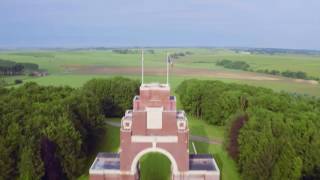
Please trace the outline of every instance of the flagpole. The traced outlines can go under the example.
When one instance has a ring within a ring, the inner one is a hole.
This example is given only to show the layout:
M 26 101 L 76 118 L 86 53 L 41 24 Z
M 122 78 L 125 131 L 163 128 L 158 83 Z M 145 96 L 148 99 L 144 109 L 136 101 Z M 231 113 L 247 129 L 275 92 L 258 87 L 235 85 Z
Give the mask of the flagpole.
M 141 80 L 143 86 L 144 83 L 144 52 L 142 48 L 141 53 Z
M 167 85 L 169 85 L 169 53 L 167 53 Z

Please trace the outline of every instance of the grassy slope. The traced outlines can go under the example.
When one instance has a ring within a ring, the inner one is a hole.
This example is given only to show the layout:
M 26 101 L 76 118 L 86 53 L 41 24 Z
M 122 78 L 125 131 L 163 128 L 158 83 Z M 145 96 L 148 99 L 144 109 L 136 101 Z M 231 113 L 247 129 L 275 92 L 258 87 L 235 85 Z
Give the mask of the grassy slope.
M 98 152 L 118 152 L 119 147 L 120 143 L 120 138 L 119 134 L 120 132 L 119 128 L 111 127 L 113 126 L 106 125 L 106 130 L 104 135 L 97 145 L 96 149 L 92 154 L 89 159 L 87 163 L 87 167 L 88 171 L 95 158 Z M 88 172 L 87 172 L 82 175 L 82 176 L 77 179 L 79 180 L 88 180 Z
M 192 143 L 194 143 L 197 153 L 208 153 L 213 155 L 217 163 L 221 172 L 221 180 L 236 180 L 241 179 L 239 174 L 237 170 L 237 166 L 235 162 L 230 158 L 223 146 L 224 145 L 216 145 L 208 144 L 200 142 L 194 142 L 190 141 L 189 150 L 191 153 L 195 153 L 193 151 Z M 194 118 L 195 117 L 188 117 L 189 127 L 192 135 L 197 135 L 211 138 L 216 139 L 223 140 L 225 137 L 224 132 L 225 134 L 225 128 L 220 126 L 214 126 L 209 124 L 202 120 Z
M 224 134 L 225 132 L 225 128 L 221 126 L 214 126 L 209 124 L 202 120 L 189 116 L 188 119 L 188 124 L 192 135 L 204 136 L 205 137 L 217 139 L 219 140 L 223 140 L 225 136 Z
M 221 173 L 221 180 L 239 180 L 241 179 L 240 175 L 237 170 L 237 166 L 235 162 L 229 156 L 225 150 L 222 146 L 223 145 L 210 145 L 205 143 L 197 142 L 193 142 L 196 148 L 198 154 L 199 153 L 208 153 L 213 155 L 217 163 Z

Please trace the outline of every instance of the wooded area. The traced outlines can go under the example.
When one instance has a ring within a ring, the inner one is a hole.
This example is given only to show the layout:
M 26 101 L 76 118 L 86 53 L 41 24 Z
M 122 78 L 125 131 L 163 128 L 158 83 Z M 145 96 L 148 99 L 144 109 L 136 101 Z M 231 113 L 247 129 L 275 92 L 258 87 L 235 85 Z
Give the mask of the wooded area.
M 103 126 L 107 117 L 121 117 L 125 110 L 131 108 L 132 102 L 132 97 L 138 93 L 139 82 L 124 78 L 117 77 L 110 79 L 94 79 L 86 83 L 82 88 L 76 89 L 66 87 L 40 86 L 34 83 L 27 83 L 21 87 L 9 89 L 0 88 L 0 179 L 74 179 L 87 170 L 85 162 L 94 149 L 96 143 L 104 132 Z M 320 100 L 312 97 L 283 93 L 279 93 L 263 88 L 237 84 L 228 84 L 216 81 L 187 80 L 180 84 L 176 90 L 181 104 L 188 114 L 195 116 L 212 124 L 227 126 L 228 135 L 225 147 L 238 164 L 240 172 L 245 179 L 275 179 L 303 179 L 307 180 L 320 178 L 320 134 L 318 130 L 320 126 Z
M 132 97 L 138 93 L 139 82 L 124 78 L 117 77 L 110 79 L 94 79 L 88 82 L 80 89 L 75 89 L 67 87 L 40 86 L 34 83 L 27 83 L 20 87 L 10 89 L 0 88 L 0 179 L 74 179 L 84 172 L 88 171 L 85 162 L 95 147 L 96 142 L 98 141 L 104 130 L 105 117 L 118 116 L 122 116 L 125 110 L 130 108 L 132 104 Z
M 216 62 L 216 65 L 221 66 L 225 67 L 224 68 L 241 70 L 268 74 L 281 76 L 291 78 L 301 79 L 310 80 L 314 80 L 319 81 L 320 79 L 319 77 L 317 77 L 309 76 L 306 72 L 300 71 L 288 71 L 290 70 L 282 71 L 277 70 L 261 69 L 255 70 L 251 69 L 249 64 L 243 61 L 234 61 L 223 59 L 225 60 L 223 60 Z
M 176 91 L 179 95 L 182 106 L 187 112 L 212 124 L 219 125 L 227 125 L 228 133 L 226 148 L 238 163 L 240 172 L 244 179 L 253 180 L 259 179 L 266 180 L 275 179 L 273 180 L 312 179 L 320 179 L 320 134 L 319 130 L 320 126 L 320 100 L 314 97 L 302 96 L 284 93 L 278 93 L 268 89 L 246 85 L 232 84 L 228 84 L 216 81 L 187 80 L 180 84 Z
M 24 73 L 24 71 L 35 71 L 39 70 L 39 66 L 37 64 L 31 63 L 17 63 L 13 61 L 3 60 L 0 59 L 0 75 L 11 76 L 16 75 L 20 75 Z
M 122 54 L 137 54 L 141 53 L 141 50 L 133 49 L 113 49 L 112 51 L 113 53 Z M 144 53 L 154 54 L 156 52 L 152 49 L 146 49 L 145 48 Z
M 236 69 L 243 70 L 247 71 L 250 66 L 250 65 L 243 61 L 234 61 L 223 59 L 225 60 L 218 61 L 216 64 L 216 65 L 221 66 L 225 67 L 223 68 Z

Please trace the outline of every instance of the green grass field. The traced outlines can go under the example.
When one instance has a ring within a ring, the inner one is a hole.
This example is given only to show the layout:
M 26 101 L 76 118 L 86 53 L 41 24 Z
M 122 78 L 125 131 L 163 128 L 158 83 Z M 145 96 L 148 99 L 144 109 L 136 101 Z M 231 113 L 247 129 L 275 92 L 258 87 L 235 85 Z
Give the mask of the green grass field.
M 196 142 L 190 141 L 189 148 L 190 153 L 194 153 L 193 146 L 192 148 L 192 143 L 194 143 L 197 153 L 208 153 L 213 155 L 218 165 L 221 172 L 221 180 L 236 180 L 241 179 L 237 169 L 237 166 L 233 159 L 230 158 L 223 146 L 223 144 L 209 144 L 201 142 Z M 212 139 L 221 140 L 223 141 L 225 137 L 225 128 L 220 126 L 213 126 L 202 120 L 192 117 L 189 116 L 188 119 L 189 128 L 192 135 L 196 135 L 210 138 Z
M 182 80 L 193 78 L 219 80 L 226 82 L 232 82 L 270 88 L 279 91 L 285 91 L 294 93 L 305 94 L 320 96 L 320 85 L 304 82 L 298 82 L 291 79 L 280 77 L 275 77 L 279 80 L 272 80 L 264 79 L 260 80 L 243 77 L 245 73 L 241 71 L 237 71 L 223 68 L 215 65 L 216 61 L 224 59 L 236 60 L 240 60 L 248 62 L 254 70 L 263 69 L 267 69 L 301 71 L 307 72 L 310 76 L 320 77 L 320 56 L 294 55 L 290 54 L 276 55 L 257 54 L 247 55 L 236 53 L 232 51 L 223 49 L 203 49 L 189 48 L 183 49 L 179 48 L 171 49 L 155 49 L 155 54 L 145 54 L 145 65 L 146 69 L 151 68 L 161 69 L 165 70 L 165 57 L 166 51 L 171 52 L 184 52 L 189 51 L 194 54 L 182 57 L 174 61 L 174 68 L 190 69 L 190 74 L 172 74 L 170 78 L 170 84 L 174 89 Z M 41 69 L 48 69 L 50 76 L 34 78 L 26 76 L 20 77 L 0 77 L 11 83 L 16 79 L 22 79 L 26 82 L 33 81 L 45 85 L 67 85 L 75 87 L 79 87 L 91 78 L 108 77 L 116 75 L 120 75 L 136 79 L 140 79 L 140 74 L 139 70 L 140 64 L 140 54 L 117 54 L 110 51 L 99 51 L 95 50 L 77 51 L 65 50 L 63 51 L 48 51 L 26 52 L 0 52 L 0 59 L 11 60 L 19 62 L 29 62 L 39 64 Z M 121 70 L 116 73 L 108 73 L 108 69 L 102 72 L 101 68 L 134 68 L 138 69 L 134 73 L 128 74 Z M 146 82 L 156 81 L 165 82 L 165 77 L 157 74 L 148 74 L 146 77 Z M 203 75 L 193 74 L 195 70 L 205 70 L 211 73 L 217 73 L 221 75 Z M 262 74 L 254 73 L 249 76 L 265 76 Z M 232 76 L 224 75 L 230 74 L 231 72 Z
M 208 144 L 200 142 L 193 142 L 196 148 L 198 154 L 199 153 L 208 153 L 213 155 L 217 163 L 221 173 L 221 180 L 237 180 L 241 179 L 240 175 L 237 169 L 237 166 L 234 160 L 230 158 L 226 151 L 223 147 L 222 145 L 216 145 Z M 191 150 L 191 148 L 188 149 Z
M 118 152 L 120 144 L 120 129 L 107 125 L 105 127 L 105 133 L 103 137 L 99 141 L 97 144 L 95 151 L 93 152 L 86 163 L 86 164 L 88 171 L 78 178 L 78 180 L 88 180 L 89 169 L 95 158 L 98 152 Z

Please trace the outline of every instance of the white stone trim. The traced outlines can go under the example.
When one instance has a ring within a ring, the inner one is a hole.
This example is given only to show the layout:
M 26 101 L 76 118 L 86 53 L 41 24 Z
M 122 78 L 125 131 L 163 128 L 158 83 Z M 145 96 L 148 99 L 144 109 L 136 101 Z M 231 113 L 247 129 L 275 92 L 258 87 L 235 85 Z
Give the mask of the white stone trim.
M 162 129 L 162 119 L 163 121 L 162 115 L 163 111 L 163 107 L 146 107 L 147 115 L 147 129 Z
M 192 146 L 195 154 L 197 154 L 197 152 L 196 148 L 194 144 L 194 142 L 192 142 Z
M 216 171 L 212 171 L 200 170 L 191 170 L 190 172 L 190 170 L 186 172 L 186 174 L 191 175 L 216 175 L 220 176 L 220 172 Z
M 176 136 L 146 136 L 134 135 L 136 136 L 131 136 L 131 141 L 134 143 L 177 143 L 178 141 L 178 137 Z
M 153 83 L 142 84 L 140 87 L 140 90 L 150 90 L 148 89 L 157 90 L 161 90 L 165 89 L 166 90 L 170 90 L 170 88 L 168 84 L 162 84 L 153 82 Z
M 214 165 L 216 168 L 216 173 L 217 171 L 219 175 L 220 174 L 220 170 L 214 158 L 212 158 L 212 160 L 214 164 Z
M 90 174 L 92 170 L 94 165 L 95 165 L 98 158 L 96 157 L 92 165 L 90 167 L 89 172 Z
M 99 175 L 114 174 L 119 174 L 122 172 L 119 170 L 113 170 L 115 169 L 111 170 L 113 169 L 108 170 L 105 169 L 101 170 L 89 170 L 89 174 L 92 175 Z

